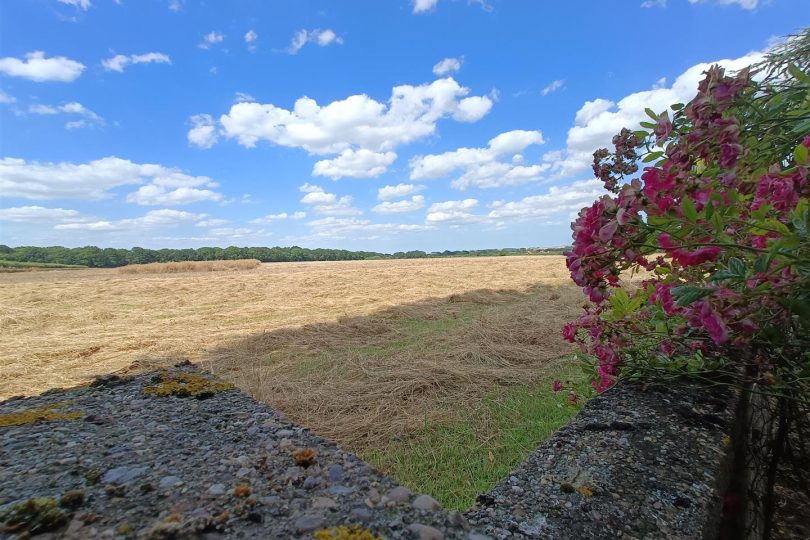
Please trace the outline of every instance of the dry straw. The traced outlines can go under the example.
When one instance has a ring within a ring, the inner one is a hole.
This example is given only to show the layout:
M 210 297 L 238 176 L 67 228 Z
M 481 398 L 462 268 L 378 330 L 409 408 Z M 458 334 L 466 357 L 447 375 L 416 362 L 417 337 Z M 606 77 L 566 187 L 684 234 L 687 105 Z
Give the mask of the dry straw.
M 95 375 L 112 372 L 125 373 L 162 367 L 186 359 L 197 361 L 296 420 L 356 451 L 405 434 L 429 422 L 451 419 L 497 386 L 529 383 L 543 377 L 570 348 L 560 337 L 560 324 L 578 315 L 582 294 L 570 283 L 562 257 L 521 257 L 265 264 L 249 272 L 120 273 L 116 270 L 84 270 L 0 275 L 0 333 L 4 346 L 4 361 L 0 366 L 0 398 L 86 383 Z
M 150 273 L 166 273 L 201 272 L 243 270 L 255 269 L 261 265 L 261 261 L 254 259 L 240 259 L 236 260 L 195 261 L 137 264 L 128 265 L 118 268 L 119 273 L 127 274 Z

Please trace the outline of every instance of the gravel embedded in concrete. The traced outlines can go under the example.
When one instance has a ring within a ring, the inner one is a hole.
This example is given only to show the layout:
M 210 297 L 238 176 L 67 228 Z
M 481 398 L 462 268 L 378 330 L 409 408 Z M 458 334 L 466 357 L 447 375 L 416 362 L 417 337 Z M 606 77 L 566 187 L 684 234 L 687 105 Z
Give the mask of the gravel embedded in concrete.
M 6 523 L 0 536 L 13 537 L 30 526 L 55 538 L 311 538 L 315 531 L 343 524 L 357 524 L 387 538 L 467 538 L 469 532 L 455 514 L 443 512 L 434 505 L 422 510 L 422 500 L 361 461 L 236 390 L 219 391 L 203 398 L 149 395 L 143 389 L 156 384 L 157 375 L 149 374 L 126 380 L 109 380 L 104 384 L 65 391 L 51 391 L 35 398 L 13 399 L 0 403 L 0 418 L 42 406 L 61 412 L 80 413 L 76 419 L 45 421 L 0 427 L 0 516 L 36 497 L 43 504 L 29 507 L 28 524 Z M 61 507 L 58 500 L 73 490 L 83 493 L 82 503 L 74 508 Z M 309 447 L 317 453 L 311 464 L 302 465 L 306 460 L 295 452 Z M 205 375 L 190 366 L 175 368 L 171 373 Z

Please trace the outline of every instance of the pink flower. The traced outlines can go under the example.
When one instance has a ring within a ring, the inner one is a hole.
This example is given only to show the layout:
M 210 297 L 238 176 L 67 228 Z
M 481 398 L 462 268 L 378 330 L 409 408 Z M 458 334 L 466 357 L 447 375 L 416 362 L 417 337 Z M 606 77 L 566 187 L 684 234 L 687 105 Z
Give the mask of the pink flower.
M 728 341 L 729 337 L 728 328 L 723 320 L 711 307 L 708 302 L 702 301 L 695 305 L 697 308 L 697 314 L 700 324 L 708 333 L 711 338 L 717 345 L 721 345 Z
M 563 327 L 562 334 L 564 339 L 570 343 L 574 343 L 576 339 L 576 332 L 577 328 L 575 323 L 568 323 Z
M 553 381 L 552 388 L 554 392 L 559 392 L 563 390 L 564 388 L 562 382 L 558 379 L 557 379 Z

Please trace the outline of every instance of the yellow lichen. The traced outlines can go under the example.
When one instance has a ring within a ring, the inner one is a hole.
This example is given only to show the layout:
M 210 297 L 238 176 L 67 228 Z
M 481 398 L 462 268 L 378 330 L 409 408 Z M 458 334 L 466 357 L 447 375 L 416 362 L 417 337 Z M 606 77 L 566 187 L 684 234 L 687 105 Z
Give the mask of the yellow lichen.
M 296 465 L 307 467 L 312 464 L 313 464 L 317 456 L 316 449 L 307 447 L 309 448 L 299 449 L 292 452 L 292 455 L 295 461 Z
M 731 447 L 732 443 L 732 438 L 728 435 L 724 435 L 721 441 L 721 442 L 723 449 L 727 449 Z
M 69 517 L 63 510 L 59 509 L 56 501 L 52 497 L 34 498 L 12 505 L 0 513 L 0 531 L 9 532 L 21 532 L 26 531 L 31 534 L 36 534 L 55 529 L 67 523 Z
M 194 397 L 200 399 L 208 398 L 218 393 L 233 389 L 234 385 L 230 383 L 213 381 L 200 375 L 189 373 L 180 373 L 170 374 L 166 372 L 162 372 L 157 377 L 156 384 L 144 387 L 144 393 L 160 397 L 172 396 L 183 397 Z
M 240 484 L 235 487 L 233 494 L 236 497 L 243 498 L 248 497 L 251 493 L 251 489 L 249 485 L 245 484 Z
M 590 497 L 594 495 L 593 490 L 589 487 L 585 485 L 581 485 L 577 490 L 581 495 L 585 497 Z
M 0 427 L 6 427 L 24 425 L 35 423 L 41 421 L 76 420 L 84 415 L 81 411 L 71 411 L 63 412 L 59 410 L 68 405 L 68 402 L 59 402 L 11 413 L 0 414 Z
M 318 540 L 384 540 L 383 536 L 377 536 L 374 533 L 355 524 L 356 525 L 346 526 L 344 525 L 327 529 L 318 530 L 314 534 L 314 538 Z

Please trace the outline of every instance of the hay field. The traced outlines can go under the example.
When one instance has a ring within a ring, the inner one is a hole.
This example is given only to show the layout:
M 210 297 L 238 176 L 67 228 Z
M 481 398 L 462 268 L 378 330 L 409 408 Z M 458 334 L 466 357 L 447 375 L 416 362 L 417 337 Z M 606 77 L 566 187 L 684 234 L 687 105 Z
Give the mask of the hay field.
M 562 256 L 366 261 L 266 264 L 249 271 L 149 274 L 123 274 L 112 268 L 0 275 L 0 328 L 4 358 L 0 368 L 0 399 L 85 383 L 98 374 L 146 369 L 187 359 L 200 362 L 293 418 L 356 449 L 405 434 L 428 419 L 451 419 L 460 409 L 500 385 L 526 384 L 548 374 L 555 360 L 572 351 L 559 337 L 560 324 L 576 316 L 583 297 L 569 280 Z

